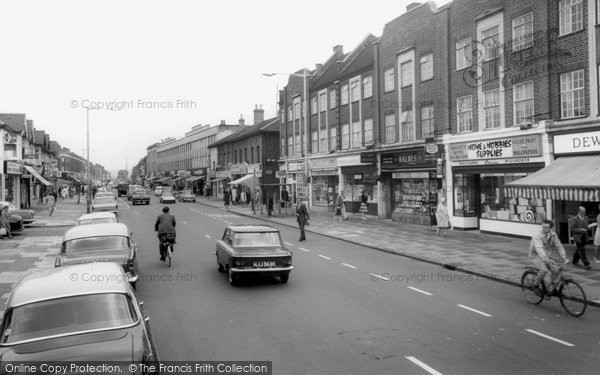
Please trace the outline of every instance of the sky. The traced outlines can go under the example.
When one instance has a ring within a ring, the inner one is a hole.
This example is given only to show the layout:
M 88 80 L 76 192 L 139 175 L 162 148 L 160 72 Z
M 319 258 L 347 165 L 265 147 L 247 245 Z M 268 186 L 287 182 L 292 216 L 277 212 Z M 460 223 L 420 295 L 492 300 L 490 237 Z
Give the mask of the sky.
M 343 45 L 345 52 L 352 51 L 369 33 L 380 37 L 386 23 L 403 14 L 411 0 L 338 1 L 306 0 L 299 2 L 268 0 L 195 1 L 191 0 L 155 1 L 98 0 L 94 1 L 4 1 L 0 2 L 0 113 L 25 113 L 38 130 L 44 130 L 63 146 L 85 158 L 87 147 L 87 118 L 89 114 L 90 160 L 103 166 L 115 176 L 118 169 L 130 169 L 145 156 L 147 147 L 168 137 L 180 138 L 195 125 L 217 125 L 223 120 L 229 124 L 237 124 L 241 115 L 251 126 L 255 105 L 262 105 L 267 119 L 276 115 L 276 92 L 287 83 L 288 75 L 305 67 L 311 69 L 331 57 L 334 45 Z M 283 74 L 271 77 L 261 75 L 273 72 Z M 448 1 L 437 1 L 438 8 Z

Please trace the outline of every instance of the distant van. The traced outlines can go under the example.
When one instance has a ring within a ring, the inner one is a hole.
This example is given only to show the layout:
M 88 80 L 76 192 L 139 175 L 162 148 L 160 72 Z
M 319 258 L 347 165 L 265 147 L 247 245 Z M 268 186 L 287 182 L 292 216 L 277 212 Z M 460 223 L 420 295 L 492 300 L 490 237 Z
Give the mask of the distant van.
M 129 184 L 125 183 L 119 183 L 117 186 L 117 193 L 118 197 L 120 197 L 124 195 L 127 195 Z

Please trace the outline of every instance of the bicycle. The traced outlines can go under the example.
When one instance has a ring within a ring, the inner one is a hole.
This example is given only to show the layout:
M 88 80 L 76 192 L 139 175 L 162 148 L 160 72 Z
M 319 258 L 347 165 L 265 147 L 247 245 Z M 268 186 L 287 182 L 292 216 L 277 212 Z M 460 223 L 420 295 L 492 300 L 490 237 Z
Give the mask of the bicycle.
M 174 235 L 168 234 L 167 235 L 163 235 L 160 239 L 161 243 L 161 258 L 163 258 L 163 262 L 166 262 L 168 267 L 171 267 L 172 259 L 173 245 L 175 240 Z
M 540 270 L 532 266 L 525 266 L 526 269 L 521 278 L 521 284 L 522 292 L 526 300 L 534 305 L 538 305 L 545 299 L 549 300 L 553 296 L 558 296 L 562 306 L 568 314 L 574 317 L 580 317 L 586 311 L 587 305 L 587 298 L 583 289 L 578 283 L 571 279 L 564 276 L 562 267 L 561 266 L 558 274 L 552 283 L 554 287 L 552 293 L 548 293 L 543 278 L 540 284 L 540 288 L 535 286 L 535 280 Z

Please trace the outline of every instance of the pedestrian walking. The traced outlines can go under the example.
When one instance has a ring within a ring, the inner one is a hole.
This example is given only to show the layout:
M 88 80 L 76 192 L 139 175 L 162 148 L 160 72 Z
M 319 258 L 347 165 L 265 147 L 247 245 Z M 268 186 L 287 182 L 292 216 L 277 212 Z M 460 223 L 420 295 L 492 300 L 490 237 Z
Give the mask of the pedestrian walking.
M 244 208 L 247 207 L 247 201 L 246 194 L 245 190 L 241 189 L 240 189 L 241 191 L 240 196 L 240 200 Z
M 300 237 L 299 241 L 304 241 L 306 240 L 305 231 L 305 226 L 310 224 L 310 220 L 308 211 L 303 201 L 299 201 L 299 202 L 296 208 L 296 215 L 300 230 Z
M 48 193 L 46 197 L 46 201 L 48 208 L 49 212 L 49 216 L 51 216 L 55 208 L 56 203 L 56 199 L 54 195 L 55 193 L 51 191 L 51 192 Z
M 587 241 L 587 230 L 592 227 L 588 224 L 588 220 L 586 216 L 586 210 L 584 207 L 580 206 L 578 210 L 578 213 L 572 221 L 571 232 L 573 235 L 574 240 L 576 244 L 576 250 L 573 256 L 572 263 L 574 265 L 578 265 L 580 258 L 583 263 L 586 270 L 591 270 L 591 267 L 586 255 L 585 248 Z
M 446 198 L 442 197 L 437 207 L 436 213 L 437 229 L 437 234 L 438 236 L 443 229 L 444 235 L 448 235 L 449 217 L 448 211 L 446 205 Z
M 2 210 L 1 214 L 0 215 L 0 223 L 1 227 L 5 229 L 7 238 L 14 238 L 11 234 L 10 227 L 10 218 L 9 220 L 10 215 L 8 211 L 10 206 L 6 205 Z
M 67 187 L 63 186 L 61 190 L 61 196 L 62 200 L 65 200 L 67 197 L 68 196 Z
M 260 204 L 261 214 L 263 214 L 263 209 L 261 201 L 261 193 L 259 189 L 257 187 L 255 195 L 255 202 L 257 209 Z
M 247 188 L 246 191 L 246 203 L 249 207 L 251 202 L 252 198 L 251 196 L 251 192 L 250 188 Z
M 366 190 L 362 190 L 361 197 L 360 195 L 361 203 L 359 212 L 361 213 L 361 218 L 363 219 L 367 219 L 366 215 L 368 211 L 368 207 L 367 200 L 368 202 L 368 197 L 365 191 Z
M 341 220 L 346 218 L 344 212 L 344 194 L 345 193 L 341 192 L 338 195 L 336 199 L 335 206 L 335 213 L 334 220 Z
M 600 204 L 598 204 L 599 213 L 598 214 L 596 218 L 596 223 L 595 223 L 591 225 L 596 227 L 595 232 L 595 234 L 593 244 L 595 247 L 595 249 L 594 262 L 599 263 L 600 263 L 599 253 L 600 251 Z
M 229 208 L 230 193 L 228 188 L 225 188 L 223 193 L 224 197 L 224 204 L 226 209 L 228 210 Z
M 231 192 L 232 202 L 233 205 L 235 205 L 237 204 L 238 194 L 237 188 L 234 186 Z

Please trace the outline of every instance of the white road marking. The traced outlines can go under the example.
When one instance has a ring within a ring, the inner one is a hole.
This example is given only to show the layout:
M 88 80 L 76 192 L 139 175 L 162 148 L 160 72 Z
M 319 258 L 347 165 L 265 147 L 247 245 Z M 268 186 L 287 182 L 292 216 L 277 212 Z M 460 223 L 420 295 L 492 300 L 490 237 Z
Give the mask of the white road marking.
M 310 250 L 300 247 L 299 249 L 308 253 L 310 253 Z
M 430 296 L 433 294 L 428 292 L 427 292 L 411 286 L 408 287 L 408 288 L 417 292 Z
M 355 269 L 357 269 L 357 267 L 346 263 L 342 263 L 342 265 L 343 265 L 350 268 Z
M 370 273 L 371 276 L 374 277 L 382 279 L 386 281 L 390 281 L 390 279 L 376 274 Z
M 184 224 L 189 224 L 185 221 L 183 221 Z M 160 255 L 160 254 L 159 253 L 159 255 Z
M 293 244 L 288 242 L 284 242 L 285 244 L 289 246 L 293 246 Z
M 470 311 L 480 314 L 487 317 L 491 317 L 493 315 L 488 314 L 483 312 L 469 307 L 464 305 L 458 304 L 457 306 Z
M 567 346 L 572 347 L 576 345 L 560 340 L 555 338 L 537 331 L 530 329 L 526 329 L 526 331 L 545 338 Z
M 206 238 L 211 238 L 211 236 L 209 235 L 205 235 Z
M 412 356 L 405 356 L 405 358 L 422 368 L 432 375 L 441 375 L 441 373 L 437 371 L 428 365 L 423 362 Z
M 123 199 L 119 198 L 118 199 L 121 203 L 122 201 L 122 205 L 123 203 L 127 209 L 131 209 L 130 208 L 128 205 Z
M 331 258 L 320 254 L 318 256 L 323 258 L 327 260 L 331 260 Z

